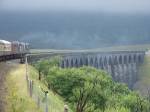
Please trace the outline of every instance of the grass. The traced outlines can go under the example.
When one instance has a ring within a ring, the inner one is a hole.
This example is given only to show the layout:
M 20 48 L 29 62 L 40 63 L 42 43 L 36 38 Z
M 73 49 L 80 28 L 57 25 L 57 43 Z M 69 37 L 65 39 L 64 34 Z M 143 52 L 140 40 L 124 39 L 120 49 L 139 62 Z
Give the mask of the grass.
M 6 84 L 8 89 L 7 102 L 6 112 L 42 112 L 41 110 L 37 108 L 36 104 L 29 96 L 27 90 L 26 82 L 25 77 L 25 68 L 24 70 L 25 66 L 23 65 L 16 65 L 15 68 L 14 68 L 8 73 L 7 78 Z
M 35 94 L 37 95 L 38 92 L 38 96 L 41 96 L 39 97 L 44 99 L 44 95 L 45 96 L 43 92 L 41 91 L 44 90 L 48 91 L 48 103 L 49 107 L 48 107 L 50 110 L 50 112 L 64 112 L 64 104 L 65 104 L 62 98 L 56 94 L 55 95 L 52 91 L 48 90 L 47 86 L 42 82 L 38 80 L 38 73 L 36 69 L 31 66 L 29 66 L 30 70 L 29 69 L 30 79 L 34 80 L 33 81 L 35 86 L 33 87 L 35 87 L 34 90 Z M 70 110 L 69 108 L 69 112 L 72 112 L 71 108 Z
M 62 98 L 57 95 L 53 94 L 53 92 L 49 90 L 48 89 L 42 82 L 38 81 L 38 74 L 36 70 L 31 66 L 29 66 L 30 79 L 32 79 L 34 83 L 33 96 L 32 98 L 29 96 L 27 86 L 25 71 L 25 65 L 16 65 L 15 68 L 14 68 L 10 71 L 9 72 L 7 76 L 6 86 L 8 87 L 7 103 L 6 112 L 44 112 L 45 108 L 44 101 L 45 96 L 41 88 L 45 89 L 43 90 L 48 90 L 48 106 L 49 112 L 63 112 L 64 102 Z M 37 102 L 36 95 L 40 95 L 39 96 L 41 100 L 40 104 L 40 108 L 37 107 Z M 68 112 L 72 112 L 71 110 Z
M 150 90 L 150 56 L 148 55 L 146 55 L 145 58 L 144 63 L 140 66 L 138 75 L 139 79 L 139 80 L 135 85 L 135 90 L 138 90 L 141 94 L 146 95 L 147 95 L 148 90 Z

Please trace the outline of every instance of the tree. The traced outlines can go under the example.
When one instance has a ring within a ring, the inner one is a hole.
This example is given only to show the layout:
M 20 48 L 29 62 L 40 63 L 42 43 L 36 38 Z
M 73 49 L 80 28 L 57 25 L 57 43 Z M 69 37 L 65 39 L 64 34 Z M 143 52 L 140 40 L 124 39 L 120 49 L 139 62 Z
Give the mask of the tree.
M 70 102 L 74 105 L 75 105 L 76 112 L 86 112 L 90 110 L 96 109 L 98 108 L 102 110 L 105 110 L 107 98 L 103 95 L 101 94 L 100 89 L 102 88 L 101 85 L 106 86 L 107 86 L 107 82 L 105 81 L 111 82 L 110 78 L 108 78 L 110 80 L 104 80 L 102 79 L 106 77 L 103 75 L 107 74 L 99 71 L 96 71 L 96 69 L 88 67 L 83 67 L 79 69 L 75 68 L 69 69 L 71 68 L 66 69 L 62 69 L 58 67 L 55 67 L 50 70 L 48 75 L 46 79 L 49 84 L 50 86 L 51 84 L 51 89 L 57 93 L 65 98 L 65 100 Z M 102 75 L 99 75 L 99 73 L 102 73 Z M 107 77 L 107 75 L 105 76 Z M 100 100 L 97 100 L 98 99 Z
M 44 72 L 44 78 L 46 81 L 50 90 L 51 88 L 53 92 L 58 94 L 64 98 L 66 102 L 70 103 L 74 110 L 74 111 L 79 112 L 109 112 L 109 108 L 112 112 L 114 111 L 123 112 L 149 112 L 149 107 L 150 103 L 137 94 L 128 89 L 128 87 L 124 84 L 117 83 L 113 81 L 110 75 L 105 72 L 101 70 L 98 70 L 94 68 L 90 67 L 86 67 L 86 66 L 78 68 L 60 68 L 58 65 L 57 61 L 51 61 L 53 62 L 47 61 L 49 62 L 43 62 L 37 65 L 40 65 L 39 70 L 42 69 L 42 75 Z
M 36 69 L 38 70 L 39 76 L 39 80 L 41 80 L 42 73 L 43 74 L 49 73 L 48 72 L 48 63 L 50 63 L 46 60 L 42 61 L 38 61 L 35 65 Z
M 91 102 L 91 98 L 92 98 L 94 94 L 95 85 L 94 81 L 93 83 L 85 82 L 84 85 L 78 88 L 75 88 L 73 91 L 73 96 L 76 103 L 76 112 L 86 112 L 89 108 L 87 107 L 90 107 Z
M 54 58 L 47 60 L 49 59 L 45 60 L 41 60 L 37 62 L 34 66 L 35 66 L 39 73 L 39 80 L 41 80 L 42 74 L 47 75 L 50 68 L 51 67 L 60 65 L 59 64 L 60 58 L 58 57 L 52 57 Z

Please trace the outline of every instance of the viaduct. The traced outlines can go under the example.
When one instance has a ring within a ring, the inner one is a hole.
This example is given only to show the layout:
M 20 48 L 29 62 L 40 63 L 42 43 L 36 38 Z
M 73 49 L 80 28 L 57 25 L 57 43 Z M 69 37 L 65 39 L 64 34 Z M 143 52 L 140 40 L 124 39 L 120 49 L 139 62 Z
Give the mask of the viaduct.
M 61 67 L 65 68 L 72 67 L 90 66 L 100 69 L 106 70 L 105 71 L 109 74 L 110 74 L 115 81 L 120 82 L 126 83 L 130 88 L 132 88 L 134 83 L 137 81 L 138 67 L 139 69 L 140 64 L 142 64 L 144 60 L 145 52 L 146 51 L 115 51 L 113 52 L 105 52 L 87 53 L 79 53 L 69 54 L 63 55 L 63 57 L 61 63 Z
M 136 81 L 137 81 L 138 77 L 138 70 L 140 66 L 143 62 L 144 61 L 145 51 L 118 51 L 100 52 L 91 52 L 93 51 L 87 52 L 88 51 L 84 52 L 82 51 L 80 52 L 63 52 L 52 52 L 39 54 L 29 55 L 28 58 L 29 62 L 37 61 L 38 60 L 42 58 L 49 58 L 58 55 L 62 58 L 60 64 L 61 67 L 64 68 L 78 67 L 85 66 L 90 66 L 95 67 L 95 68 L 104 70 L 109 74 L 110 74 L 115 81 L 120 82 L 126 83 L 131 89 Z

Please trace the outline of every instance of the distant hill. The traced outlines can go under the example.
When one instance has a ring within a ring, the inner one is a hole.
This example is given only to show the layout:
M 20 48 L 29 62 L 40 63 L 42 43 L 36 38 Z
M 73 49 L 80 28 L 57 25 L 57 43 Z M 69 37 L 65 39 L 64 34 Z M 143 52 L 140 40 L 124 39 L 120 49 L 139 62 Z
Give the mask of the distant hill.
M 33 13 L 28 14 L 22 13 L 24 14 L 12 13 L 0 13 L 0 38 L 8 40 L 18 40 L 28 42 L 32 44 L 32 48 L 42 48 L 63 49 L 70 48 L 70 49 L 93 48 L 97 48 L 117 45 L 121 45 L 142 44 L 146 44 L 150 43 L 150 15 L 127 15 L 115 14 L 93 13 L 95 14 L 89 13 L 73 13 L 55 12 L 51 13 L 37 14 L 31 14 Z

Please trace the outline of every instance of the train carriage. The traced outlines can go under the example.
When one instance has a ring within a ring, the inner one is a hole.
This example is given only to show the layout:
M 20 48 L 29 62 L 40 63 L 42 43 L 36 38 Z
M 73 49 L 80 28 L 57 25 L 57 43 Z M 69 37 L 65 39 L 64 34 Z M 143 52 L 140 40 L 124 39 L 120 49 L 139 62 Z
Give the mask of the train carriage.
M 18 49 L 20 49 L 19 42 L 17 41 L 13 41 L 12 44 L 11 50 L 12 54 L 18 54 L 20 50 Z
M 9 55 L 11 52 L 11 42 L 4 40 L 0 40 L 0 56 L 3 55 Z
M 4 40 L 0 40 L 0 56 L 4 55 L 17 54 L 24 54 L 29 52 L 29 45 L 30 44 L 21 42 L 15 41 L 11 42 Z
M 25 62 L 24 61 L 23 56 L 27 53 L 29 53 L 29 45 L 30 44 L 16 41 L 11 42 L 4 40 L 0 40 L 0 62 L 3 61 L 14 59 L 21 59 L 21 63 Z
M 21 42 L 19 46 L 19 48 L 20 46 L 19 51 L 24 53 L 25 51 L 25 43 Z

